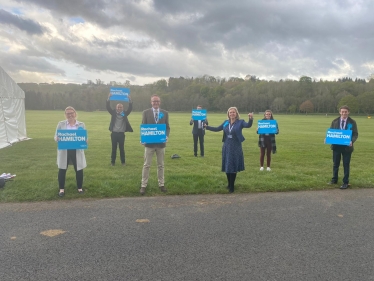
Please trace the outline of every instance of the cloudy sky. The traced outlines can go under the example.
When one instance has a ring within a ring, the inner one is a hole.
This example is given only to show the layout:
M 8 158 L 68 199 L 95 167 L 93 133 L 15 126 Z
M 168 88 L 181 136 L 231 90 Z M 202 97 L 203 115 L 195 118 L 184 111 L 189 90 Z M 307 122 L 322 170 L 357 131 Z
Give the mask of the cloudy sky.
M 0 0 L 0 65 L 17 82 L 36 82 L 85 83 L 89 80 L 100 79 L 106 83 L 110 81 L 124 82 L 128 80 L 134 85 L 141 85 L 170 77 L 195 77 L 205 75 L 224 77 L 244 77 L 248 74 L 267 80 L 296 79 L 304 75 L 319 79 L 331 80 L 347 76 L 354 78 L 367 78 L 374 73 L 374 0 L 329 0 L 325 1 L 283 0 L 238 0 L 234 1 L 222 0 L 22 0 Z

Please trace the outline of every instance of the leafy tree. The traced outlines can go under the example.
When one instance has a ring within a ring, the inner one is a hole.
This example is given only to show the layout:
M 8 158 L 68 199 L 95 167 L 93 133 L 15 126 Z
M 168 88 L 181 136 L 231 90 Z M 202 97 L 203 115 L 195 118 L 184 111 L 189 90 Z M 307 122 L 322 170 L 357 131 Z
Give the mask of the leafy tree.
M 275 112 L 280 112 L 284 110 L 285 108 L 285 106 L 284 99 L 280 97 L 276 98 L 275 98 L 271 106 L 271 109 Z
M 339 101 L 337 109 L 339 110 L 340 107 L 344 105 L 346 105 L 350 108 L 350 112 L 355 113 L 357 113 L 359 109 L 359 104 L 357 98 L 352 95 L 348 95 L 344 97 Z
M 305 114 L 309 113 L 312 113 L 314 109 L 314 107 L 313 103 L 309 100 L 305 101 L 301 104 L 299 108 L 300 110 L 301 111 L 307 113 Z
M 368 115 L 374 112 L 374 92 L 366 92 L 359 95 L 358 95 L 357 99 L 359 103 L 360 107 L 360 109 Z
M 297 110 L 297 106 L 294 104 L 290 105 L 288 108 L 288 112 L 293 113 L 291 114 L 295 114 L 296 110 Z

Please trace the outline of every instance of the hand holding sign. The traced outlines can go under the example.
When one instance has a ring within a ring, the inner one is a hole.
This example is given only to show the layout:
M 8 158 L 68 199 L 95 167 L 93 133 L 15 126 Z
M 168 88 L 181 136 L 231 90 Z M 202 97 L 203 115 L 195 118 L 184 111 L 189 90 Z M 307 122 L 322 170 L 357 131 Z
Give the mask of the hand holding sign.
M 248 117 L 251 119 L 253 119 L 253 111 L 252 113 L 248 113 Z

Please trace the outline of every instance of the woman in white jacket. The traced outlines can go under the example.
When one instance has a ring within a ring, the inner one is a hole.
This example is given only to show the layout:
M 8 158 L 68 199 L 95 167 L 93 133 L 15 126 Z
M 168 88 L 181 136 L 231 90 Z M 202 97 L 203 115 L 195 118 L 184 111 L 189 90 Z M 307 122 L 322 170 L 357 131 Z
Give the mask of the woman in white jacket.
M 83 193 L 84 191 L 82 187 L 83 185 L 83 169 L 87 166 L 84 151 L 83 149 L 67 149 L 63 150 L 57 150 L 57 163 L 59 170 L 58 174 L 59 190 L 59 196 L 63 198 L 64 194 L 66 172 L 69 164 L 73 164 L 76 175 L 77 188 L 79 193 Z M 58 141 L 57 130 L 76 130 L 80 128 L 85 129 L 85 124 L 76 120 L 77 115 L 76 110 L 70 106 L 65 109 L 65 114 L 66 120 L 60 121 L 57 126 L 55 136 L 55 141 Z

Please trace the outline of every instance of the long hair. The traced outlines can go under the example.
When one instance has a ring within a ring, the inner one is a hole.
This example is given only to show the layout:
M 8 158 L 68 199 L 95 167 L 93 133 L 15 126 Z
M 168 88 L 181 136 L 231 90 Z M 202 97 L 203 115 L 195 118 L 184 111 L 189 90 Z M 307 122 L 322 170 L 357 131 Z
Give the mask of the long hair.
M 267 112 L 270 112 L 271 115 L 270 120 L 274 120 L 273 115 L 271 110 L 267 110 L 264 112 L 264 116 L 263 120 L 267 120 L 265 116 Z
M 233 109 L 236 111 L 236 119 L 239 120 L 240 119 L 240 115 L 238 111 L 237 107 L 230 107 L 227 112 L 227 116 L 229 120 L 230 119 L 229 116 L 229 111 Z

